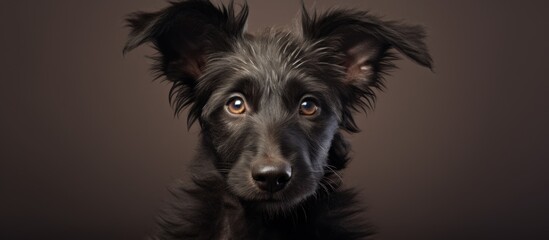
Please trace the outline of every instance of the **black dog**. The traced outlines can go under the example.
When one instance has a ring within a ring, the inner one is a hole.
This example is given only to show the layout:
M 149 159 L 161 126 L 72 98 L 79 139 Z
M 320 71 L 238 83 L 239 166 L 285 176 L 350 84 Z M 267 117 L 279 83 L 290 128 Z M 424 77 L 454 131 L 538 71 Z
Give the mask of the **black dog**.
M 173 84 L 170 96 L 177 112 L 189 106 L 188 124 L 198 121 L 201 127 L 201 143 L 198 154 L 192 165 L 192 182 L 176 190 L 177 199 L 172 210 L 160 219 L 161 231 L 154 239 L 363 239 L 372 234 L 371 228 L 360 219 L 361 212 L 352 191 L 339 189 L 340 179 L 337 172 L 345 167 L 348 161 L 349 148 L 340 131 L 358 132 L 352 113 L 370 106 L 374 99 L 373 89 L 382 87 L 382 74 L 392 68 L 396 55 L 390 50 L 395 49 L 424 67 L 431 67 L 431 59 L 422 40 L 425 35 L 422 28 L 379 19 L 363 11 L 334 10 L 318 15 L 302 10 L 301 29 L 295 32 L 268 30 L 254 36 L 245 31 L 248 9 L 245 3 L 237 13 L 232 3 L 227 6 L 216 7 L 208 1 L 188 0 L 173 3 L 165 9 L 154 13 L 134 13 L 127 19 L 132 30 L 124 52 L 150 41 L 159 52 L 154 69 Z

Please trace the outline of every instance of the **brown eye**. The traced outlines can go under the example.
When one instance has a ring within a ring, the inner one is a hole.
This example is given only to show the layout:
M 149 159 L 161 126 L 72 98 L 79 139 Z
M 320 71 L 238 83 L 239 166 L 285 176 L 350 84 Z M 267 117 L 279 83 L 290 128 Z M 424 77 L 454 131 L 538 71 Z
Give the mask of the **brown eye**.
M 306 98 L 300 102 L 299 112 L 301 115 L 310 116 L 314 115 L 318 111 L 318 107 L 316 103 L 316 101 L 311 98 Z
M 246 109 L 246 105 L 244 100 L 242 97 L 236 96 L 234 97 L 233 97 L 227 102 L 226 107 L 229 112 L 233 114 L 241 114 L 245 113 Z

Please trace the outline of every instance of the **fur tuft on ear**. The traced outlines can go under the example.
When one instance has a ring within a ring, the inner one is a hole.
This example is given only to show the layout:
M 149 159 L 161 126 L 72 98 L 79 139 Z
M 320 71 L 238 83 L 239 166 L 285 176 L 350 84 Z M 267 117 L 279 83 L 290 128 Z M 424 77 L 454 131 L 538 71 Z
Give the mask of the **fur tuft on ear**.
M 358 132 L 359 130 L 352 117 L 352 110 L 372 108 L 375 101 L 374 89 L 381 89 L 383 85 L 383 74 L 395 67 L 393 61 L 398 59 L 397 54 L 390 50 L 394 49 L 422 66 L 432 68 L 432 60 L 423 41 L 426 35 L 421 26 L 408 25 L 394 21 L 384 21 L 363 11 L 341 10 L 334 10 L 318 15 L 314 13 L 310 15 L 302 4 L 302 29 L 304 38 L 317 43 L 319 47 L 331 49 L 336 57 L 328 61 L 335 61 L 343 70 L 344 76 L 342 80 L 348 91 L 342 94 L 346 97 L 349 103 L 343 113 L 342 128 L 352 132 Z
M 171 6 L 157 12 L 151 13 L 137 12 L 129 15 L 126 19 L 131 32 L 123 50 L 124 54 L 141 45 L 148 42 L 152 43 L 159 54 L 154 58 L 155 64 L 153 68 L 159 77 L 165 76 L 167 80 L 173 83 L 169 96 L 177 114 L 185 107 L 194 103 L 196 99 L 194 94 L 195 87 L 203 73 L 204 67 L 209 55 L 213 53 L 230 50 L 232 41 L 244 35 L 246 22 L 248 14 L 248 8 L 245 3 L 239 12 L 235 13 L 233 1 L 227 6 L 217 7 L 207 0 L 188 0 L 184 1 L 171 2 Z M 200 108 L 192 108 L 187 120 L 189 127 L 197 120 L 200 113 Z

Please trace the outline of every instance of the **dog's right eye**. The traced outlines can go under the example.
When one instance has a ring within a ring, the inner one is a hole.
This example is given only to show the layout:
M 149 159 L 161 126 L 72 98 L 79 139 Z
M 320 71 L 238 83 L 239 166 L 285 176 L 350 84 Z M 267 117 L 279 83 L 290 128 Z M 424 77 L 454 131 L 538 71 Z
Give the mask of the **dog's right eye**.
M 246 112 L 246 104 L 243 98 L 239 96 L 234 96 L 227 102 L 226 107 L 227 111 L 232 114 L 242 114 Z
M 315 99 L 309 97 L 307 97 L 301 101 L 299 108 L 299 113 L 302 115 L 307 116 L 311 116 L 315 115 L 318 111 L 319 109 Z

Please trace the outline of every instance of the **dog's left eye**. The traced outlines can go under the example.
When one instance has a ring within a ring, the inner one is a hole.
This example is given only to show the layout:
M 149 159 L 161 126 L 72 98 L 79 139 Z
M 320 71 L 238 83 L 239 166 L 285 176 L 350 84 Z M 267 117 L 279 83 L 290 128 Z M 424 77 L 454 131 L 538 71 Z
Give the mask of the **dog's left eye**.
M 317 113 L 318 109 L 318 107 L 315 100 L 311 98 L 306 98 L 301 101 L 299 109 L 299 113 L 302 115 L 309 116 L 311 116 Z
M 246 105 L 245 101 L 242 97 L 238 96 L 234 96 L 227 102 L 226 107 L 227 111 L 231 113 L 232 114 L 243 114 L 246 110 Z

